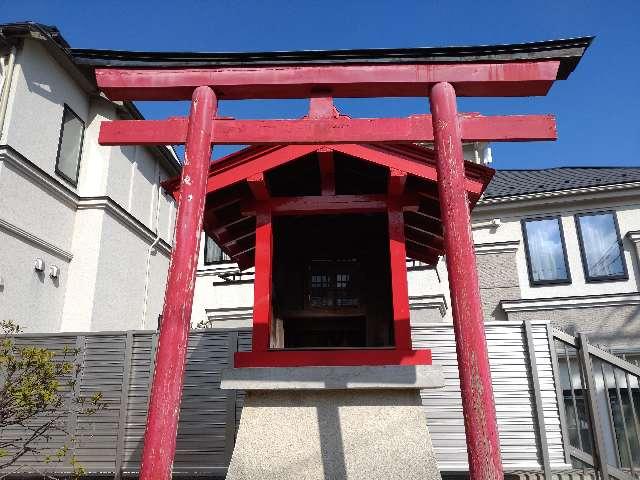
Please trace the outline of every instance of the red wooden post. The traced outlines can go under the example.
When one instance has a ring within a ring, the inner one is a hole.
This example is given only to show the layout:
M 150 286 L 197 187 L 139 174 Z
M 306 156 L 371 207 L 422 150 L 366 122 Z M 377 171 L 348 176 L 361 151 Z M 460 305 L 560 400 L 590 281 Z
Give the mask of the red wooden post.
M 405 351 L 412 350 L 412 345 L 409 312 L 408 285 L 406 263 L 406 252 L 404 230 L 404 222 L 401 202 L 390 198 L 388 209 L 388 223 L 391 270 L 393 316 L 394 337 L 396 349 Z
M 195 277 L 205 201 L 208 170 L 211 154 L 211 126 L 217 107 L 217 98 L 210 87 L 197 87 L 193 93 L 181 181 L 181 191 L 177 212 L 174 243 L 169 270 L 152 388 L 149 406 L 140 474 L 140 480 L 170 480 L 175 452 L 183 379 L 191 315 Z
M 272 216 L 270 210 L 260 209 L 256 214 L 255 270 L 252 345 L 252 352 L 266 352 L 270 345 L 270 330 L 272 306 L 271 304 L 272 284 L 273 245 Z
M 481 303 L 476 263 L 465 184 L 465 175 L 460 126 L 457 111 L 455 90 L 449 83 L 443 82 L 433 86 L 430 95 L 430 101 L 434 132 L 441 214 L 444 231 L 445 250 L 450 286 L 453 319 L 467 443 L 470 478 L 474 480 L 495 480 L 503 478 L 499 440 Z

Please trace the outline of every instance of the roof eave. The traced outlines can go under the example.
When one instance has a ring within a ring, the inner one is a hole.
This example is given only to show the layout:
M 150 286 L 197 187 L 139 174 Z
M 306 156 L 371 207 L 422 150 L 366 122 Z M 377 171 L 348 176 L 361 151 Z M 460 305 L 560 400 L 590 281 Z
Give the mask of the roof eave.
M 147 68 L 187 68 L 264 67 L 290 65 L 365 64 L 469 63 L 501 63 L 505 62 L 559 60 L 561 65 L 556 79 L 566 79 L 575 68 L 595 37 L 587 36 L 575 38 L 526 43 L 499 45 L 406 48 L 396 49 L 368 49 L 313 51 L 249 52 L 153 52 L 81 49 L 70 49 L 77 64 L 89 67 Z

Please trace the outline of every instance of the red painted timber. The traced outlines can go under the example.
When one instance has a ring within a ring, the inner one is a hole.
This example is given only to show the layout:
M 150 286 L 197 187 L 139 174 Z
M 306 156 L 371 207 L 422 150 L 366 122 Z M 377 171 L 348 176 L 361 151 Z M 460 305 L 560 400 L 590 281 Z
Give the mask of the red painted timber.
M 388 189 L 388 194 L 391 196 L 400 196 L 404 191 L 406 183 L 407 177 L 406 173 L 401 171 L 394 168 L 391 168 L 389 172 Z
M 268 202 L 248 202 L 241 210 L 244 215 L 251 215 L 263 208 L 268 209 L 273 216 L 296 215 L 348 214 L 357 213 L 370 213 L 386 211 L 389 200 L 387 196 L 382 194 L 373 194 L 369 195 L 351 195 L 280 197 L 272 197 Z M 401 196 L 397 201 L 401 208 L 417 208 L 417 199 L 412 195 Z
M 246 162 L 228 165 L 217 165 L 213 162 L 207 185 L 208 192 L 213 192 L 244 180 L 254 175 L 262 173 L 287 163 L 295 159 L 324 148 L 322 145 L 289 145 L 257 156 Z M 332 150 L 337 151 L 360 158 L 369 162 L 396 169 L 429 181 L 436 181 L 437 177 L 436 168 L 432 165 L 426 164 L 424 158 L 396 150 L 392 152 L 375 146 L 365 146 L 349 144 L 337 144 L 332 146 Z M 484 181 L 472 178 L 467 178 L 465 183 L 470 193 L 480 194 L 484 188 Z
M 228 166 L 224 165 L 216 166 L 216 161 L 212 165 L 212 170 L 207 183 L 208 192 L 213 192 L 246 179 L 254 175 L 262 173 L 287 163 L 295 159 L 317 150 L 321 146 L 315 145 L 288 145 L 288 146 L 270 151 L 256 157 L 250 161 Z
M 213 123 L 214 138 L 215 144 L 250 145 L 360 143 L 411 143 L 434 140 L 431 115 L 417 115 L 405 118 L 351 118 L 344 116 L 333 118 L 308 118 L 287 120 L 249 120 L 215 119 Z M 462 138 L 466 141 L 518 141 L 557 140 L 555 116 L 549 115 L 482 116 L 462 114 L 461 118 Z M 119 120 L 102 122 L 98 141 L 103 145 L 172 145 L 183 144 L 186 138 L 187 118 L 180 117 L 163 120 Z
M 430 365 L 432 361 L 431 350 L 412 350 L 378 349 L 352 349 L 348 350 L 274 350 L 263 352 L 235 352 L 234 363 L 235 368 L 254 367 L 287 367 L 310 366 L 350 366 L 373 365 Z
M 263 173 L 258 173 L 247 178 L 247 182 L 250 188 L 250 189 L 256 200 L 260 201 L 264 201 L 269 200 L 270 196 Z
M 336 191 L 335 182 L 335 164 L 332 149 L 323 149 L 318 151 L 318 159 L 321 176 L 321 194 L 324 196 L 328 196 L 335 195 Z
M 255 266 L 253 321 L 252 352 L 266 352 L 270 345 L 270 330 L 272 306 L 271 302 L 272 294 L 273 242 L 272 217 L 271 212 L 265 208 L 257 212 L 256 219 Z
M 411 350 L 412 346 L 409 312 L 408 285 L 406 263 L 406 256 L 403 214 L 400 201 L 394 199 L 389 202 L 388 209 L 388 224 L 392 297 L 394 338 L 396 350 Z
M 393 168 L 429 181 L 437 182 L 437 170 L 430 165 L 427 165 L 413 156 L 396 151 L 392 153 L 384 149 L 373 146 L 365 146 L 353 144 L 344 145 L 341 144 L 331 147 L 336 151 L 363 159 L 389 168 Z M 464 186 L 469 192 L 480 194 L 484 189 L 484 184 L 482 181 L 466 178 Z
M 484 322 L 467 198 L 465 191 L 465 175 L 460 126 L 458 121 L 455 89 L 448 83 L 439 83 L 431 89 L 430 102 L 434 125 L 436 159 L 438 168 L 440 204 L 452 305 L 452 311 L 467 444 L 470 478 L 474 480 L 494 480 L 503 479 L 500 449 L 488 354 L 484 328 Z
M 136 69 L 98 68 L 95 72 L 98 87 L 112 100 L 188 100 L 197 86 L 207 85 L 213 88 L 220 97 L 226 100 L 256 98 L 310 98 L 319 87 L 331 92 L 332 97 L 381 97 L 424 96 L 431 86 L 439 82 L 449 82 L 455 84 L 460 96 L 528 96 L 545 95 L 557 77 L 560 62 L 556 60 L 533 60 L 528 62 L 447 64 L 393 64 L 298 66 L 237 67 L 217 68 L 171 69 Z
M 176 217 L 175 237 L 168 276 L 152 387 L 141 463 L 140 480 L 171 480 L 172 466 L 175 453 L 177 430 L 193 298 L 193 294 L 205 200 L 207 176 L 211 155 L 211 124 L 217 108 L 217 99 L 210 87 L 198 87 L 193 93 L 181 182 L 181 194 Z

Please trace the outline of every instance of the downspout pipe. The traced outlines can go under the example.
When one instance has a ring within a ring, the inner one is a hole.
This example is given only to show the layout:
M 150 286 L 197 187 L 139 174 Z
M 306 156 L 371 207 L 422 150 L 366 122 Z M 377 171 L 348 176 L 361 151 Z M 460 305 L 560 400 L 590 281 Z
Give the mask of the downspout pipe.
M 156 200 L 155 223 L 155 233 L 156 237 L 149 247 L 146 254 L 145 280 L 144 287 L 144 293 L 142 313 L 141 324 L 143 328 L 146 328 L 146 318 L 148 307 L 148 301 L 150 277 L 150 267 L 151 255 L 161 238 L 159 232 L 159 216 L 162 188 L 159 179 L 159 163 L 156 159 L 156 178 L 158 179 Z
M 5 119 L 13 76 L 17 49 L 14 45 L 10 50 L 6 73 L 0 94 L 0 141 L 2 141 L 4 134 Z

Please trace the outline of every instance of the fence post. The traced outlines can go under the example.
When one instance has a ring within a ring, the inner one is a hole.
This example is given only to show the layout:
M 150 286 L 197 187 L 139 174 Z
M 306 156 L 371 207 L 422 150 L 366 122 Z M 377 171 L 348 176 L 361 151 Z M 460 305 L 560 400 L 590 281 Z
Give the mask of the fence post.
M 556 343 L 555 336 L 553 332 L 553 327 L 549 324 L 547 324 L 547 336 L 549 345 L 554 382 L 558 409 L 564 454 L 564 459 L 567 464 L 571 464 L 570 445 L 570 441 L 564 401 L 564 394 L 562 389 L 559 364 L 558 361 L 558 353 L 556 347 Z
M 115 479 L 118 480 L 122 477 L 122 469 L 124 461 L 124 454 L 126 427 L 128 408 L 128 399 L 130 380 L 132 358 L 133 340 L 133 332 L 127 331 L 125 335 L 125 354 L 123 364 L 123 376 L 121 389 L 120 404 L 116 449 L 115 468 Z
M 237 395 L 236 390 L 226 390 L 226 400 L 225 404 L 226 408 L 225 431 L 225 459 L 228 465 L 230 463 L 235 443 L 236 429 L 236 415 Z M 228 332 L 228 367 L 233 367 L 234 363 L 234 355 L 238 348 L 238 334 L 236 331 Z
M 587 335 L 580 333 L 578 335 L 578 357 L 584 378 L 584 387 L 586 394 L 587 405 L 591 424 L 594 447 L 594 465 L 599 471 L 602 478 L 606 480 L 610 479 L 609 475 L 605 443 L 599 416 L 597 403 L 595 378 L 593 373 L 592 364 L 589 352 Z
M 538 436 L 544 475 L 547 478 L 551 478 L 551 469 L 546 432 L 546 428 L 544 416 L 544 412 L 542 403 L 540 383 L 538 376 L 538 370 L 531 322 L 528 320 L 524 320 L 524 328 L 526 340 L 526 347 L 530 365 L 531 378 L 534 394 L 534 401 L 538 431 Z

